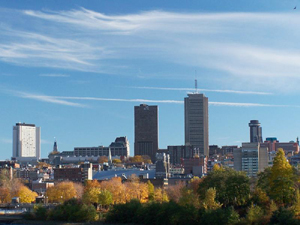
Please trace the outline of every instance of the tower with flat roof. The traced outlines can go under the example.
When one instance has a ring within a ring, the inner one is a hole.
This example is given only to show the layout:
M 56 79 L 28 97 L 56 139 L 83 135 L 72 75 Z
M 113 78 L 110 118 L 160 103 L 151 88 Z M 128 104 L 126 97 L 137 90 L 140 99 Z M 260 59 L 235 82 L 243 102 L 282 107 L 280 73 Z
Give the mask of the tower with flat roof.
M 208 121 L 208 98 L 204 94 L 196 93 L 189 94 L 184 100 L 185 125 L 185 145 L 190 145 L 202 155 L 209 156 L 209 144 Z
M 14 158 L 20 161 L 29 161 L 36 160 L 40 159 L 41 151 L 41 136 L 40 127 L 37 127 L 33 124 L 20 123 L 16 123 L 16 126 L 13 126 L 13 158 Z
M 153 163 L 155 162 L 156 155 L 158 148 L 158 106 L 149 106 L 145 104 L 141 104 L 140 106 L 134 106 L 134 128 L 135 128 L 134 132 L 135 136 L 134 147 L 134 155 L 149 155 Z

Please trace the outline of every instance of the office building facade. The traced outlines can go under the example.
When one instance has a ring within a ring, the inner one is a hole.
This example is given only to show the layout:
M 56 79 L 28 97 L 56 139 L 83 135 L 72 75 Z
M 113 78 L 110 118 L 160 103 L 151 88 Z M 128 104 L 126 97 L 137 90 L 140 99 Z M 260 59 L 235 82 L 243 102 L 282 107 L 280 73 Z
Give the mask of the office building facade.
M 238 171 L 244 171 L 250 177 L 256 177 L 258 172 L 260 172 L 264 170 L 269 165 L 269 161 L 268 148 L 260 146 L 260 143 L 256 142 L 257 143 L 242 143 L 242 147 L 240 148 L 234 149 L 233 156 L 234 154 L 234 169 Z
M 141 104 L 140 106 L 134 106 L 134 126 L 135 130 L 134 132 L 135 136 L 134 151 L 134 155 L 149 155 L 153 163 L 154 163 L 156 159 L 156 155 L 158 148 L 158 106 L 149 106 L 145 104 Z
M 13 158 L 20 161 L 26 161 L 39 160 L 41 155 L 41 132 L 40 127 L 36 127 L 34 124 L 16 123 L 16 126 L 13 126 Z
M 190 94 L 184 99 L 185 115 L 185 145 L 189 145 L 194 146 L 195 149 L 198 149 L 201 155 L 209 156 L 209 144 L 208 121 L 208 98 L 203 94 L 193 93 L 195 94 Z

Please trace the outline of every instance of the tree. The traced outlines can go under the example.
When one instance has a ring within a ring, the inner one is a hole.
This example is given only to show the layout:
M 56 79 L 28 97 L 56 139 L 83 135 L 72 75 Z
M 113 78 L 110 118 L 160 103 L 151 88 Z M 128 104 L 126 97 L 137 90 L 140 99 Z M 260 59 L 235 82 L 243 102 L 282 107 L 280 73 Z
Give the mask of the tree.
M 294 202 L 291 208 L 293 211 L 295 215 L 299 220 L 300 216 L 300 196 L 298 188 L 296 191 Z
M 62 204 L 57 206 L 52 210 L 50 211 L 49 218 L 51 220 L 61 221 L 74 222 L 88 222 L 95 221 L 97 215 L 96 210 L 94 206 L 90 205 L 83 204 L 80 200 L 72 198 L 66 201 Z
M 292 203 L 295 190 L 295 177 L 293 169 L 285 157 L 285 153 L 284 153 L 283 149 L 278 149 L 278 153 L 277 151 L 276 156 L 274 159 L 269 179 L 270 188 L 269 193 L 270 197 L 275 200 L 278 204 L 287 204 Z
M 9 203 L 11 200 L 11 196 L 10 191 L 9 189 L 4 187 L 0 187 L 0 203 Z
M 36 168 L 40 169 L 51 166 L 47 163 L 43 162 L 39 162 L 36 167 Z
M 18 192 L 23 185 L 19 179 L 15 178 L 13 173 L 12 173 L 11 169 L 2 169 L 0 175 L 0 185 L 1 187 L 6 189 L 9 190 L 11 198 L 12 197 L 16 197 L 18 194 Z
M 102 190 L 98 196 L 98 201 L 100 205 L 101 203 L 101 205 L 106 207 L 107 206 L 111 205 L 113 202 L 113 200 L 112 193 L 107 190 L 103 190 L 103 192 Z
M 210 188 L 216 188 L 216 200 L 221 203 L 225 206 L 231 205 L 236 206 L 242 205 L 246 203 L 249 197 L 250 193 L 250 180 L 244 172 L 240 172 L 229 168 L 225 168 L 221 167 L 222 168 L 216 168 L 204 178 L 202 180 L 199 185 L 198 192 L 200 199 L 204 200 L 205 196 L 206 190 Z
M 262 219 L 264 215 L 264 212 L 259 206 L 255 205 L 252 204 L 248 209 L 246 218 L 249 224 L 261 224 L 260 222 Z
M 164 202 L 169 202 L 169 199 L 167 194 L 164 190 L 160 188 L 156 188 L 154 192 L 154 200 L 157 202 L 163 203 Z
M 76 191 L 76 197 L 77 199 L 81 199 L 83 195 L 84 191 L 84 187 L 83 187 L 82 183 L 73 183 L 74 187 Z
M 154 195 L 155 197 L 154 192 L 154 186 L 149 179 L 147 183 L 148 187 L 148 199 L 149 201 L 153 201 L 154 199 Z
M 181 196 L 178 203 L 180 204 L 178 205 L 186 206 L 193 205 L 195 207 L 199 207 L 199 200 L 198 196 L 196 196 L 193 192 L 193 190 L 186 188 L 188 187 L 183 187 L 181 190 Z
M 274 211 L 270 220 L 270 225 L 298 225 L 299 223 L 295 217 L 294 212 L 283 207 L 282 207 L 275 211 Z
M 147 164 L 152 164 L 152 163 L 151 159 L 149 155 L 142 155 L 143 162 Z
M 182 191 L 181 191 L 185 186 L 186 185 L 182 182 L 178 182 L 176 185 L 170 186 L 167 187 L 166 191 L 169 198 L 169 200 L 171 200 L 177 203 L 178 203 L 180 198 L 181 198 Z
M 126 189 L 125 185 L 123 185 L 120 177 L 115 177 L 108 181 L 103 181 L 101 184 L 101 191 L 103 190 L 107 190 L 112 193 L 113 199 L 113 204 L 124 203 L 128 200 L 129 200 L 129 194 Z
M 202 204 L 204 209 L 207 210 L 215 210 L 219 208 L 221 208 L 222 204 L 219 203 L 215 201 L 216 195 L 216 189 L 214 188 L 209 188 L 206 192 L 205 197 Z
M 108 162 L 108 160 L 107 156 L 101 156 L 98 158 L 98 162 L 101 164 L 106 163 L 104 162 Z
M 283 149 L 278 149 L 271 168 L 268 168 L 263 172 L 259 174 L 258 185 L 256 185 L 266 192 L 270 198 L 274 200 L 277 204 L 282 205 L 289 205 L 293 202 L 297 180 L 296 171 L 289 163 L 286 159 Z
M 62 182 L 57 184 L 53 187 L 51 187 L 47 189 L 46 194 L 48 198 L 49 202 L 62 203 L 67 200 L 78 197 L 77 196 L 77 193 L 73 182 Z
M 82 197 L 83 202 L 87 204 L 99 203 L 99 197 L 98 197 L 101 192 L 100 188 L 96 187 L 92 187 L 90 188 L 85 190 L 85 191 Z
M 34 202 L 36 197 L 38 196 L 36 192 L 31 191 L 28 187 L 24 186 L 23 186 L 19 189 L 18 193 L 18 197 L 20 197 L 20 202 L 23 203 L 30 203 Z
M 112 162 L 114 164 L 118 164 L 123 162 L 119 159 L 113 159 Z
M 141 155 L 135 155 L 134 157 L 130 157 L 129 160 L 134 163 L 134 162 L 139 163 L 143 162 L 143 159 Z

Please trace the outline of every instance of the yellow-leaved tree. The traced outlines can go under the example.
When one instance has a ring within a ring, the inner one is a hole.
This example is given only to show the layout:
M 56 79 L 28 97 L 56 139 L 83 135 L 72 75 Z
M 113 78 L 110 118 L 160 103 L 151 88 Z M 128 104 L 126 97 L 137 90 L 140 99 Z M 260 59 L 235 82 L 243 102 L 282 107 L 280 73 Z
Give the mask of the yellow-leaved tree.
M 18 192 L 18 197 L 20 198 L 20 202 L 23 203 L 30 203 L 34 202 L 37 196 L 38 196 L 36 192 L 31 191 L 28 187 L 24 186 L 21 186 Z
M 216 203 L 215 197 L 216 199 L 216 189 L 214 188 L 210 188 L 206 191 L 205 196 L 205 197 L 202 203 L 203 207 L 207 210 L 214 210 L 219 208 L 223 205 L 221 204 L 217 202 Z
M 48 188 L 46 194 L 48 198 L 48 201 L 54 203 L 63 203 L 63 202 L 72 198 L 77 198 L 78 195 L 73 182 L 62 182 L 57 184 L 53 187 Z
M 295 172 L 293 168 L 287 160 L 284 153 L 283 149 L 278 149 L 278 150 L 274 159 L 269 176 L 268 175 L 269 187 L 269 195 L 277 204 L 282 205 L 290 204 L 293 200 L 293 199 L 295 192 L 295 185 L 296 179 Z
M 97 203 L 99 202 L 98 197 L 101 192 L 101 189 L 98 187 L 92 187 L 90 188 L 85 190 L 83 195 L 82 198 L 83 202 L 88 204 L 93 203 Z

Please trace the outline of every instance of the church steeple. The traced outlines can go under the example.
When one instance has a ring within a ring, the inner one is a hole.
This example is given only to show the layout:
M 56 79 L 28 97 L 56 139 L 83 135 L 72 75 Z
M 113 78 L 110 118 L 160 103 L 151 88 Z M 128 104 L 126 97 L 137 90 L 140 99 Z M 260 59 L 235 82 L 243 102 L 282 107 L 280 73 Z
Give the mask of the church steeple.
M 58 148 L 56 138 L 53 139 L 55 139 L 54 142 L 53 148 L 53 152 L 56 152 L 54 153 L 58 152 Z

